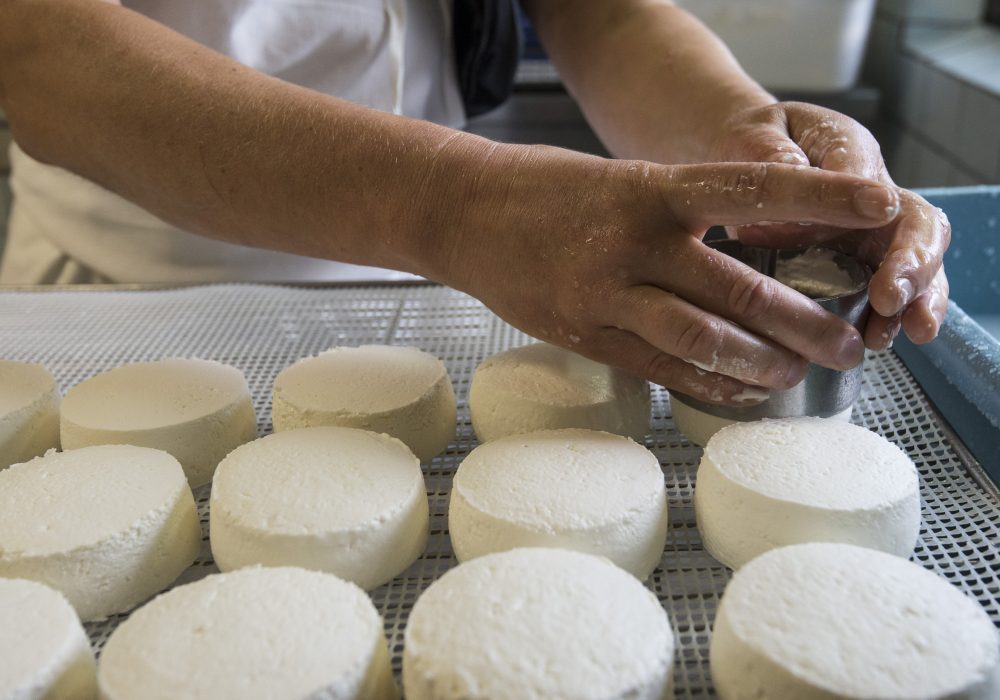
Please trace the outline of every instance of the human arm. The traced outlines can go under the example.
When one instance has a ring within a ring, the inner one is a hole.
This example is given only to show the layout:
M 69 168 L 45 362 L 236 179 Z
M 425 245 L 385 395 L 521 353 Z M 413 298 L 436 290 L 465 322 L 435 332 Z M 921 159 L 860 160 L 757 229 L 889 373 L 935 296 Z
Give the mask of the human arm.
M 416 120 L 381 113 L 263 76 L 129 11 L 85 0 L 15 0 L 0 4 L 0 98 L 18 142 L 29 154 L 94 180 L 184 228 L 232 242 L 414 272 L 472 293 L 526 332 L 711 401 L 730 402 L 748 386 L 787 387 L 802 378 L 806 359 L 839 368 L 858 363 L 862 349 L 857 332 L 813 303 L 701 245 L 700 237 L 709 223 L 738 224 L 773 218 L 861 228 L 885 223 L 897 201 L 894 191 L 855 177 L 828 173 L 796 173 L 790 166 L 728 165 L 680 167 L 608 160 L 545 147 L 504 145 Z
M 736 161 L 800 164 L 877 179 L 893 187 L 876 142 L 867 130 L 844 115 L 812 105 L 779 102 L 748 77 L 717 38 L 688 13 L 664 0 L 528 0 L 526 6 L 563 80 L 606 145 L 615 155 L 666 162 Z M 866 345 L 878 349 L 886 346 L 901 326 L 915 342 L 926 342 L 934 338 L 947 308 L 948 285 L 941 263 L 951 235 L 946 218 L 916 194 L 902 190 L 900 216 L 879 230 L 859 232 L 818 227 L 758 226 L 741 229 L 739 235 L 748 244 L 794 247 L 836 239 L 836 244 L 864 258 L 876 272 L 869 289 L 873 310 L 865 334 Z

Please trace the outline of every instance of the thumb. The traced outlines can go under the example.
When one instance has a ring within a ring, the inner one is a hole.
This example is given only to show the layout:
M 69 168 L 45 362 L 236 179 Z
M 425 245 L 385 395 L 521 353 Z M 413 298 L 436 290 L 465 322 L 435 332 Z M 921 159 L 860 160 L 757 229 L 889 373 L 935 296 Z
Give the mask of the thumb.
M 748 133 L 743 134 L 741 142 L 730 160 L 742 160 L 752 162 L 769 162 L 793 165 L 810 165 L 810 159 L 798 144 L 791 137 L 785 129 L 773 124 L 758 126 Z

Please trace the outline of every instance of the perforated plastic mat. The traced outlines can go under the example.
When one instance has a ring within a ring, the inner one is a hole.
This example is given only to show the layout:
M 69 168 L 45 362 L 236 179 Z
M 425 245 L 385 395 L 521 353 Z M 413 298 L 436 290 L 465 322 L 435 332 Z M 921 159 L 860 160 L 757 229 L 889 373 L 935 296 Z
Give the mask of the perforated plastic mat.
M 277 372 L 294 361 L 334 346 L 379 343 L 414 345 L 436 355 L 446 363 L 459 401 L 458 433 L 446 452 L 424 465 L 431 513 L 431 535 L 425 553 L 408 571 L 371 593 L 388 633 L 395 672 L 400 672 L 404 624 L 419 593 L 455 563 L 449 542 L 446 519 L 450 482 L 455 468 L 476 444 L 465 400 L 475 366 L 489 354 L 530 341 L 471 298 L 448 289 L 434 286 L 345 287 L 317 289 L 240 285 L 220 285 L 158 291 L 61 291 L 3 292 L 0 297 L 0 355 L 8 359 L 42 362 L 53 372 L 63 391 L 92 375 L 124 363 L 173 356 L 210 358 L 238 367 L 245 373 L 254 397 L 260 435 L 270 432 L 270 387 Z M 924 522 L 914 559 L 977 599 L 1000 627 L 1000 495 L 936 415 L 903 364 L 890 352 L 868 355 L 862 397 L 855 408 L 852 420 L 880 433 L 904 449 L 920 469 Z M 703 551 L 696 528 L 692 500 L 695 472 L 701 452 L 677 432 L 670 418 L 666 391 L 654 387 L 652 429 L 645 442 L 662 464 L 670 508 L 669 537 L 661 564 L 647 583 L 670 614 L 677 641 L 676 698 L 700 698 L 713 696 L 708 665 L 708 648 L 714 611 L 730 574 Z M 203 554 L 177 583 L 192 581 L 215 571 L 208 546 L 207 487 L 196 492 L 204 530 Z M 86 626 L 98 652 L 123 615 Z

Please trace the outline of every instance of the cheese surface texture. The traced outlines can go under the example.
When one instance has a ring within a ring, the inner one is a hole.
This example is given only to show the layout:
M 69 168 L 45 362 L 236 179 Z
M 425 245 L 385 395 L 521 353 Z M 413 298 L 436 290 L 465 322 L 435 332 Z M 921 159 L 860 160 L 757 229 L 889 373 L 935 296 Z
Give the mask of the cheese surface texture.
M 273 423 L 276 431 L 324 425 L 358 428 L 391 435 L 406 444 L 421 461 L 427 461 L 447 448 L 455 433 L 457 412 L 455 395 L 444 364 L 432 355 L 413 347 L 368 345 L 357 347 L 339 347 L 297 362 L 280 372 L 275 381 L 273 391 Z
M 704 447 L 715 433 L 727 426 L 740 422 L 708 413 L 688 405 L 682 401 L 675 399 L 671 394 L 670 401 L 672 418 L 678 430 L 694 444 Z M 843 411 L 832 416 L 827 417 L 826 420 L 837 420 L 850 423 L 853 407 L 849 407 Z
M 805 542 L 841 542 L 865 546 L 906 557 L 912 553 L 920 528 L 919 478 L 914 464 L 902 450 L 872 431 L 845 422 L 816 418 L 791 418 L 734 424 L 721 430 L 709 440 L 698 469 L 694 500 L 698 528 L 708 553 L 732 569 L 774 547 Z
M 670 697 L 674 642 L 669 618 L 653 594 L 632 576 L 601 557 L 560 549 L 523 548 L 476 558 L 445 573 L 418 598 L 406 627 L 403 666 L 404 693 L 409 700 L 538 700 L 560 698 L 659 700 Z
M 235 447 L 254 438 L 256 434 L 256 420 L 247 383 L 241 372 L 235 368 L 213 361 L 197 359 L 166 359 L 157 361 L 124 365 L 92 377 L 72 388 L 64 399 L 61 423 L 62 447 L 66 449 L 103 444 L 126 444 L 156 448 L 170 453 L 179 460 L 192 487 L 209 483 L 217 463 Z
M 107 700 L 269 700 L 274 698 L 340 700 L 392 700 L 398 697 L 391 673 L 388 651 L 380 617 L 366 594 L 356 586 L 331 575 L 292 567 L 254 568 L 214 575 L 169 591 L 139 609 L 114 631 L 103 650 L 98 675 L 101 697 Z
M 406 569 L 423 552 L 428 534 L 428 502 L 419 461 L 401 441 L 386 435 L 344 427 L 314 427 L 275 433 L 238 447 L 219 465 L 212 487 L 210 514 L 211 545 L 215 561 L 223 572 L 254 564 L 269 566 L 295 566 L 333 573 L 368 590 L 382 584 Z
M 59 447 L 59 409 L 61 397 L 52 375 L 40 364 L 0 360 L 0 469 L 41 455 L 49 449 Z
M 7 700 L 41 700 L 48 699 L 91 700 L 97 698 L 96 667 L 89 641 L 75 612 L 63 596 L 53 589 L 33 581 L 0 578 L 0 698 Z
M 562 429 L 501 438 L 476 447 L 461 464 L 454 478 L 449 507 L 449 533 L 458 560 L 463 561 L 486 554 L 522 547 L 559 547 L 604 556 L 642 580 L 648 577 L 661 559 L 666 539 L 668 519 L 667 503 L 663 474 L 655 455 L 628 438 L 603 432 L 577 429 Z
M 49 454 L 0 472 L 0 577 L 32 579 L 62 592 L 85 622 L 128 610 L 170 584 L 196 558 L 202 539 L 193 497 L 178 461 L 164 451 L 125 445 L 103 445 Z
M 1000 697 L 1000 650 L 997 632 L 985 610 L 944 579 L 904 559 L 870 549 L 836 543 L 815 543 L 778 548 L 758 557 L 737 572 L 724 592 L 716 618 L 710 650 L 711 675 L 722 700 L 772 699 L 777 700 L 881 699 L 904 700 L 985 700 Z
M 469 405 L 473 426 L 480 443 L 507 436 L 548 429 L 577 428 L 600 430 L 641 440 L 649 431 L 650 413 L 650 395 L 648 383 L 621 370 L 598 363 L 556 346 L 544 343 L 537 343 L 495 354 L 478 366 L 470 386 Z

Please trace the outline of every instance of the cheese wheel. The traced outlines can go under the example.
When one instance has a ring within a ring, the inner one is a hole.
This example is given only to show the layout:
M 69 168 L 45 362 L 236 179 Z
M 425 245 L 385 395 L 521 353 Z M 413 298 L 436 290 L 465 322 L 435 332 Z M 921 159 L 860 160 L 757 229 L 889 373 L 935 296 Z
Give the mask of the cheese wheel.
M 718 432 L 709 440 L 698 469 L 694 501 L 698 528 L 707 551 L 725 565 L 735 569 L 769 549 L 789 544 L 823 541 L 856 544 L 907 557 L 912 553 L 920 528 L 919 478 L 914 465 L 904 452 L 878 434 L 849 423 L 818 418 L 793 418 L 734 424 Z
M 272 417 L 275 431 L 324 425 L 358 428 L 391 435 L 406 444 L 421 461 L 426 461 L 445 450 L 455 434 L 457 412 L 455 395 L 444 364 L 434 356 L 413 347 L 367 345 L 358 347 L 338 347 L 311 358 L 302 359 L 280 372 L 274 382 Z
M 211 576 L 171 590 L 139 609 L 114 631 L 103 650 L 98 675 L 101 697 L 107 700 L 269 700 L 275 698 L 321 698 L 325 700 L 391 700 L 397 698 L 382 621 L 370 600 L 359 588 L 332 575 L 295 568 L 254 568 Z
M 649 432 L 650 410 L 649 383 L 618 369 L 603 365 L 553 345 L 538 343 L 509 350 L 492 356 L 479 365 L 474 374 L 469 393 L 469 405 L 473 427 L 480 443 L 507 436 L 548 429 L 581 428 L 606 431 L 640 440 Z
M 650 575 L 661 559 L 667 535 L 668 513 L 663 473 L 654 454 L 627 438 L 598 431 L 563 429 L 502 438 L 477 447 L 464 459 L 455 475 L 450 500 L 448 518 L 450 537 L 458 560 L 463 561 L 489 553 L 530 546 L 557 547 L 602 555 L 642 580 Z
M 546 700 L 554 698 L 657 700 L 671 697 L 674 641 L 668 616 L 654 595 L 632 576 L 601 557 L 561 549 L 523 548 L 476 558 L 447 572 L 422 594 L 412 610 L 406 627 L 403 666 L 404 693 L 408 700 Z
M 42 455 L 49 449 L 59 447 L 59 407 L 61 398 L 53 377 L 42 365 L 37 364 L 0 360 L 0 469 Z
M 671 396 L 670 401 L 672 417 L 676 428 L 692 443 L 699 446 L 705 446 L 712 436 L 724 427 L 740 422 L 701 411 Z M 831 420 L 837 420 L 845 422 L 850 422 L 854 407 L 850 407 L 826 419 Z
M 41 700 L 49 698 L 89 700 L 97 697 L 95 662 L 89 641 L 74 610 L 62 595 L 48 587 L 33 581 L 0 578 L 0 698 L 7 700 Z
M 193 497 L 178 461 L 163 451 L 125 445 L 103 445 L 50 454 L 0 471 L 0 577 L 24 578 L 42 582 L 63 593 L 85 622 L 128 610 L 171 583 L 197 557 L 202 536 Z
M 997 633 L 985 611 L 942 578 L 904 559 L 866 548 L 834 543 L 813 543 L 779 548 L 758 557 L 737 572 L 725 590 L 715 621 L 710 650 L 710 666 L 716 690 L 722 700 L 817 700 L 879 698 L 898 700 L 986 700 L 1000 697 L 1000 653 Z
M 429 523 L 427 495 L 418 460 L 402 442 L 389 436 L 351 428 L 315 427 L 276 433 L 237 448 L 220 464 L 212 487 L 210 517 L 211 547 L 217 564 L 223 572 L 249 565 L 294 566 L 330 572 L 370 590 L 403 572 L 422 553 L 428 537 Z
M 208 484 L 219 461 L 234 448 L 256 437 L 256 420 L 247 383 L 239 370 L 217 362 L 198 359 L 167 359 L 158 361 L 125 365 L 94 376 L 72 388 L 64 399 L 61 424 L 61 437 L 64 450 L 102 444 L 126 444 L 163 449 L 179 460 L 192 487 Z

